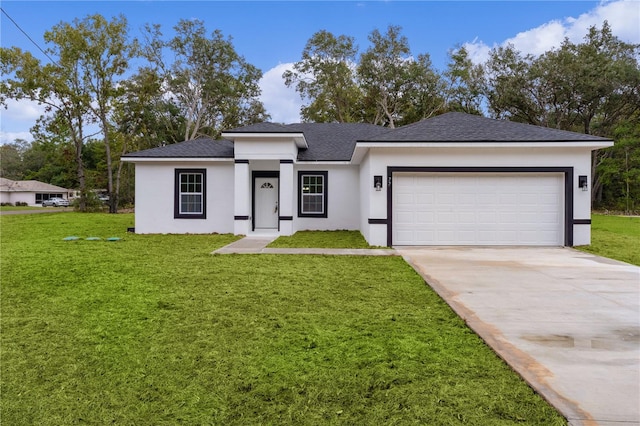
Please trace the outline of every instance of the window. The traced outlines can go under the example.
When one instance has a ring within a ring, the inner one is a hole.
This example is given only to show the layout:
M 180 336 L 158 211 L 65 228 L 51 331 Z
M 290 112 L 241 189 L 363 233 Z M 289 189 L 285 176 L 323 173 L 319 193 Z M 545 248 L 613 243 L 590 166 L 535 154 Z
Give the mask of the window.
M 324 171 L 314 172 L 301 172 L 299 174 L 299 184 L 298 217 L 327 217 L 327 178 L 328 172 Z
M 197 219 L 206 219 L 206 169 L 175 169 L 175 189 L 174 212 L 174 218 Z

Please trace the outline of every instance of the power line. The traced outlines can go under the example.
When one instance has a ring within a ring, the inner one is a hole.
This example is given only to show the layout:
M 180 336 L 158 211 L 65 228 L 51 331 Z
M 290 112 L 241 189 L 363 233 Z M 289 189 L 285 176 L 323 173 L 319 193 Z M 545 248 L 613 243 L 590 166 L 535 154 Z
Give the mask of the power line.
M 33 43 L 50 61 L 52 63 L 59 66 L 56 61 L 53 60 L 35 41 L 18 25 L 15 21 L 4 9 L 0 7 L 0 9 L 5 16 Z

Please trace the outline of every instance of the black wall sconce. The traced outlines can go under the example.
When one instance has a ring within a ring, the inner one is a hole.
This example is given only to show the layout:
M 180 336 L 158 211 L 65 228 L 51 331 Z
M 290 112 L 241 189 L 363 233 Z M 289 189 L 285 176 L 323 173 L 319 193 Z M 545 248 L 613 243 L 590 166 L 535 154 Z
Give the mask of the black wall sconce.
M 582 189 L 582 191 L 587 191 L 588 189 L 588 179 L 586 175 L 580 175 L 578 179 L 578 187 Z
M 382 178 L 384 178 L 380 175 L 375 175 L 374 178 L 374 187 L 376 191 L 381 191 L 382 187 L 382 182 L 383 182 Z

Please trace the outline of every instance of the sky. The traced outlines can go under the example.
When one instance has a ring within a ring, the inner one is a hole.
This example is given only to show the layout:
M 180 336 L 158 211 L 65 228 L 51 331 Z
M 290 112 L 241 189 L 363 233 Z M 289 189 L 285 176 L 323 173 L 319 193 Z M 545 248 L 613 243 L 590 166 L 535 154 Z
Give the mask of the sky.
M 625 42 L 640 43 L 640 0 L 578 1 L 393 1 L 154 1 L 19 1 L 1 0 L 2 11 L 0 22 L 0 47 L 18 46 L 44 61 L 48 60 L 7 15 L 42 48 L 47 48 L 42 35 L 56 24 L 98 13 L 108 18 L 121 14 L 127 18 L 132 38 L 139 36 L 145 23 L 160 24 L 166 37 L 171 36 L 173 26 L 181 19 L 201 19 L 209 32 L 220 29 L 224 36 L 230 36 L 237 52 L 263 72 L 261 99 L 274 122 L 290 123 L 299 121 L 299 110 L 302 102 L 295 90 L 284 85 L 281 74 L 299 60 L 307 40 L 317 31 L 327 30 L 336 35 L 353 36 L 361 52 L 370 47 L 367 37 L 375 28 L 384 33 L 389 25 L 399 25 L 407 38 L 413 55 L 428 53 L 435 68 L 441 71 L 446 68 L 449 52 L 459 46 L 465 46 L 477 63 L 485 60 L 491 48 L 511 43 L 522 52 L 537 55 L 560 45 L 565 37 L 577 43 L 583 39 L 588 27 L 608 21 L 615 35 Z M 28 101 L 9 101 L 7 109 L 0 110 L 0 143 L 7 143 L 19 138 L 32 141 L 29 131 L 45 108 Z

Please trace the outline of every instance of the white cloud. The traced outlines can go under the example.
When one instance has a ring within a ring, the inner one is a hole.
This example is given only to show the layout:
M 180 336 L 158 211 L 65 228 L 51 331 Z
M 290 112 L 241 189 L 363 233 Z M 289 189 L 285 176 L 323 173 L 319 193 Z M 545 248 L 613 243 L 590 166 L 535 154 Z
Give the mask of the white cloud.
M 1 111 L 3 123 L 4 126 L 5 120 L 26 122 L 30 122 L 34 124 L 37 119 L 45 113 L 45 105 L 40 105 L 36 102 L 25 99 L 21 100 L 7 99 L 6 104 L 7 108 Z
M 32 143 L 33 138 L 30 132 L 8 132 L 0 131 L 0 145 L 8 144 L 12 143 L 17 139 L 22 139 Z
M 300 108 L 302 105 L 302 101 L 295 89 L 286 87 L 282 75 L 285 71 L 293 69 L 293 63 L 279 64 L 265 73 L 259 83 L 262 93 L 260 99 L 263 103 L 267 111 L 271 116 L 271 121 L 278 123 L 295 123 L 300 121 Z
M 45 114 L 45 106 L 29 100 L 18 100 L 8 99 L 6 102 L 6 109 L 0 105 L 0 144 L 11 143 L 16 139 L 23 139 L 30 142 L 34 139 L 28 130 L 35 125 L 38 118 Z
M 525 54 L 539 55 L 544 52 L 559 47 L 565 38 L 575 43 L 582 41 L 587 33 L 589 27 L 594 26 L 600 28 L 605 20 L 608 21 L 614 35 L 626 42 L 633 43 L 640 43 L 640 28 L 638 21 L 640 14 L 640 3 L 636 0 L 620 0 L 618 1 L 605 1 L 592 10 L 577 17 L 570 17 L 545 23 L 535 28 L 519 33 L 515 36 L 504 41 L 490 46 L 481 41 L 476 40 L 464 44 L 472 60 L 476 63 L 487 61 L 491 48 L 498 46 L 505 46 L 510 43 L 514 45 L 516 49 Z
M 532 54 L 536 56 L 560 46 L 565 37 L 566 29 L 564 25 L 559 21 L 552 21 L 530 30 L 519 33 L 514 37 L 507 40 L 504 44 L 512 44 L 518 51 L 528 54 Z

